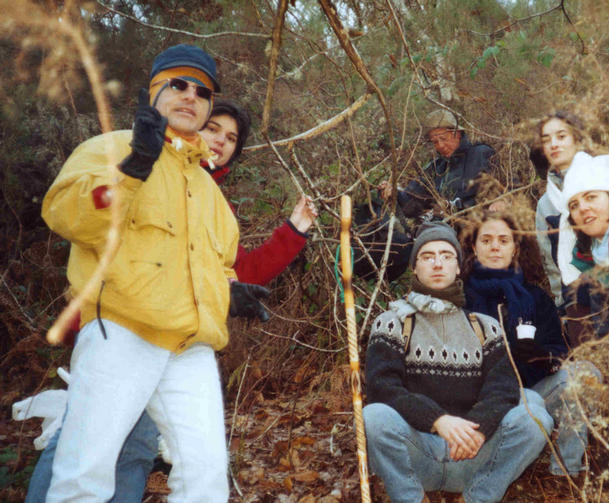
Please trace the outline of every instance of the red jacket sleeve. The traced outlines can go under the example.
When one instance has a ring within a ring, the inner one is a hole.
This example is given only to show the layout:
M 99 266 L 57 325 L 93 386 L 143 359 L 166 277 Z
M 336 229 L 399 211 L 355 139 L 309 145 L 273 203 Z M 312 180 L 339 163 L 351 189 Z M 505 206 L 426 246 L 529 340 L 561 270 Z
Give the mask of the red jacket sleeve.
M 249 251 L 239 244 L 236 260 L 233 267 L 240 282 L 265 285 L 279 274 L 290 264 L 305 245 L 307 237 L 295 229 L 287 220 L 282 226 L 278 227 L 268 239 L 258 247 Z

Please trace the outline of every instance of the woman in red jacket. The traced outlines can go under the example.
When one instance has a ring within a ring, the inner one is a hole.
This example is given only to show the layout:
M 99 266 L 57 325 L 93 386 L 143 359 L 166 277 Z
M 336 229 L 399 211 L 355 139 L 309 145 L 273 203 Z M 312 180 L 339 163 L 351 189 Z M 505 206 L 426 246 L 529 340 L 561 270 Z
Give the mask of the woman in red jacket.
M 317 212 L 310 197 L 303 195 L 284 224 L 275 229 L 271 237 L 250 252 L 240 245 L 234 267 L 240 282 L 264 285 L 283 271 L 303 248 L 306 242 L 308 230 L 317 216 Z M 230 171 L 233 161 L 239 157 L 248 135 L 250 126 L 250 119 L 246 110 L 232 101 L 217 98 L 214 104 L 211 116 L 201 133 L 201 135 L 211 149 L 217 156 L 213 166 L 206 164 L 205 169 L 211 174 L 218 184 L 222 183 Z

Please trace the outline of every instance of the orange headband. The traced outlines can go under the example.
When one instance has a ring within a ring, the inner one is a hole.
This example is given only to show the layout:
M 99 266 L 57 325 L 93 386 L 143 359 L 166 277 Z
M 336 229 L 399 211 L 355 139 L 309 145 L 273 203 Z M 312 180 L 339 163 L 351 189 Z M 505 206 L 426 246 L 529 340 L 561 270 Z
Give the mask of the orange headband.
M 184 67 L 176 67 L 164 70 L 155 75 L 149 84 L 150 102 L 151 106 L 154 103 L 157 96 L 164 87 L 163 85 L 153 85 L 164 80 L 174 78 L 180 78 L 188 77 L 196 80 L 201 85 L 213 90 L 215 87 L 209 76 L 202 71 L 192 67 L 182 66 Z

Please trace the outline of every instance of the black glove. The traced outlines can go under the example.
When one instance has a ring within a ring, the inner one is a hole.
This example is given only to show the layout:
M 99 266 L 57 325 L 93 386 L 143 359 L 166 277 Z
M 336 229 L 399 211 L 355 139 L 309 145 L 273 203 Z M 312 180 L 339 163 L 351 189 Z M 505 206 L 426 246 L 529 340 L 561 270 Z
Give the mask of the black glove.
M 531 364 L 543 368 L 550 367 L 552 363 L 551 362 L 550 353 L 539 345 L 532 339 L 519 339 L 511 345 L 511 350 L 513 355 L 518 362 Z
M 119 169 L 124 173 L 132 177 L 145 181 L 151 173 L 152 167 L 160 155 L 164 142 L 166 126 L 168 122 L 167 118 L 162 116 L 157 109 L 149 105 L 149 92 L 142 87 L 139 94 L 139 101 L 135 116 L 133 131 L 133 137 L 131 143 L 132 151 L 119 165 Z
M 230 282 L 230 316 L 237 317 L 245 317 L 251 319 L 257 316 L 262 322 L 268 321 L 270 317 L 264 306 L 260 303 L 259 299 L 266 298 L 270 295 L 270 291 L 266 288 L 258 285 L 238 282 L 239 281 Z

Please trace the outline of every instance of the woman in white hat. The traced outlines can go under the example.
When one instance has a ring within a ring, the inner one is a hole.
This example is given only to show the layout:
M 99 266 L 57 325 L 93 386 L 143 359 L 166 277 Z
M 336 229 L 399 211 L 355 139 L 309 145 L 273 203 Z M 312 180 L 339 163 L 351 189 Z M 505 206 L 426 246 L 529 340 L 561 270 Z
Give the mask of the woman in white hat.
M 609 155 L 602 155 L 594 157 L 580 151 L 575 156 L 565 178 L 561 198 L 561 217 L 558 252 L 558 261 L 563 283 L 567 285 L 574 283 L 584 272 L 586 281 L 580 280 L 577 284 L 577 304 L 587 303 L 594 320 L 594 329 L 597 336 L 605 335 L 608 331 L 604 326 L 601 314 L 604 310 L 602 305 L 604 296 L 602 290 L 609 288 L 609 279 L 605 270 L 609 265 Z M 582 284 L 586 284 L 586 288 L 581 288 Z

